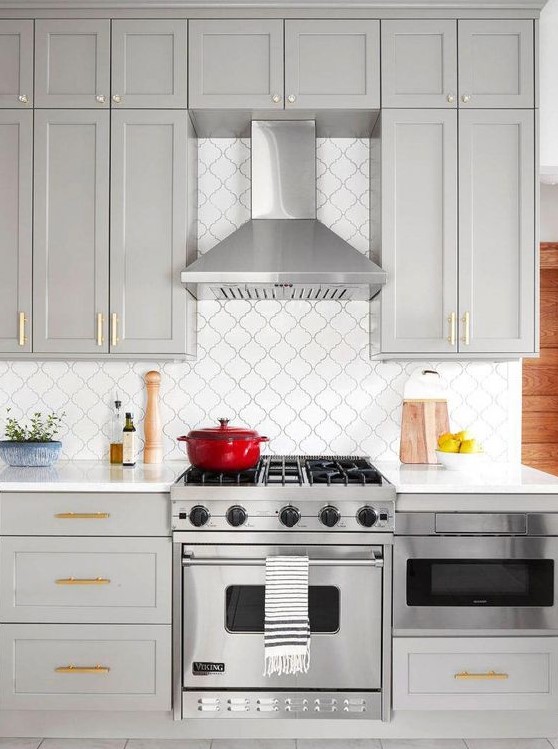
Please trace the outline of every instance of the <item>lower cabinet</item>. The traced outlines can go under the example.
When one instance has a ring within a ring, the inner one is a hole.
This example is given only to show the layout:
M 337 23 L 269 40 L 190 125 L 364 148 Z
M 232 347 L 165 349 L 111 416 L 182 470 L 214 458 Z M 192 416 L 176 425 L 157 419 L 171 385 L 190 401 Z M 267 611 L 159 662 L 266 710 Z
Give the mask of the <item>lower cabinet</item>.
M 558 637 L 524 637 L 395 638 L 393 645 L 393 710 L 556 710 L 558 706 Z
M 0 671 L 0 701 L 4 710 L 171 710 L 171 627 L 167 625 L 10 625 L 0 626 L 0 654 L 3 667 Z

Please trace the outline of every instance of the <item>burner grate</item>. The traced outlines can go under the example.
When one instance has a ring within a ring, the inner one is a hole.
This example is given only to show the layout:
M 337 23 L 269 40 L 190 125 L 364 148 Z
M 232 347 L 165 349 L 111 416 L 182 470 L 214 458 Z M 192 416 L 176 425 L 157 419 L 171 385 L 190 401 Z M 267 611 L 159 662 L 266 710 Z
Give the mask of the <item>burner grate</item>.
M 342 458 L 310 458 L 305 461 L 305 466 L 310 484 L 343 485 L 357 485 L 382 484 L 381 474 L 373 467 L 367 459 L 347 456 Z
M 259 466 L 254 467 L 256 468 L 234 473 L 225 473 L 206 471 L 193 467 L 189 468 L 183 475 L 184 485 L 206 486 L 240 486 L 253 485 L 258 482 L 258 472 Z

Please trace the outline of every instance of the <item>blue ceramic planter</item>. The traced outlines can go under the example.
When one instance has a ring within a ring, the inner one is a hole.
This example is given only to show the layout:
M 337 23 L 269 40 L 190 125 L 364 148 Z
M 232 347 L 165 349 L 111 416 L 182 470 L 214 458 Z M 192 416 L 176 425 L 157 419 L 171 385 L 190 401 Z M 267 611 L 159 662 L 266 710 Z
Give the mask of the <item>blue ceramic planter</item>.
M 43 467 L 53 465 L 59 458 L 62 446 L 61 441 L 54 441 L 41 443 L 37 442 L 0 441 L 0 458 L 10 466 L 25 467 Z

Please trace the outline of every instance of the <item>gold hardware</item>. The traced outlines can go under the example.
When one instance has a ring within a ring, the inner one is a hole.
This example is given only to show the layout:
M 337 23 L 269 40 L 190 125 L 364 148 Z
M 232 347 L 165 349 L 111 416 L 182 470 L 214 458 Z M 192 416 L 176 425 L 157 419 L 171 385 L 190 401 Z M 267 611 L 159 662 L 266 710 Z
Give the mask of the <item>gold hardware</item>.
M 290 94 L 287 98 L 289 103 L 293 103 L 296 101 L 296 97 L 294 94 Z
M 95 96 L 96 100 L 99 103 L 105 103 L 106 99 L 105 95 L 100 94 Z
M 63 666 L 55 668 L 55 672 L 60 673 L 71 673 L 94 674 L 107 674 L 110 672 L 110 668 L 105 666 L 98 665 L 94 666 L 76 666 L 72 664 L 67 666 Z
M 102 346 L 104 342 L 103 329 L 103 325 L 104 319 L 102 313 L 97 313 L 97 345 Z
M 272 97 L 272 101 L 275 103 L 279 103 L 281 100 L 281 95 L 276 93 Z
M 89 513 L 83 512 L 79 513 L 73 512 L 64 512 L 62 513 L 58 513 L 53 517 L 60 519 L 106 519 L 110 517 L 110 513 L 104 512 L 97 512 Z
M 116 313 L 112 313 L 111 318 L 111 346 L 115 347 L 119 343 L 118 332 L 118 317 Z
M 113 102 L 118 103 L 122 102 L 121 101 L 121 96 L 117 94 L 114 94 L 112 97 Z
M 450 332 L 448 337 L 448 341 L 451 346 L 455 346 L 456 340 L 456 313 L 452 311 L 447 319 L 450 327 Z
M 22 103 L 28 103 L 29 101 L 29 99 L 27 95 L 26 94 L 22 94 L 18 96 L 18 100 Z
M 18 342 L 21 347 L 25 346 L 27 339 L 25 335 L 25 324 L 27 320 L 24 312 L 18 312 Z
M 71 578 L 59 579 L 55 580 L 56 585 L 106 585 L 111 583 L 110 579 L 102 578 L 101 577 L 95 578 L 77 578 L 69 577 Z
M 462 318 L 462 322 L 464 325 L 464 335 L 461 341 L 466 345 L 470 345 L 470 314 L 467 310 L 464 314 Z
M 453 94 L 449 94 L 448 93 L 447 98 L 448 103 L 454 103 L 455 101 L 455 95 Z
M 465 94 L 460 98 L 462 98 L 462 102 L 467 103 L 471 100 L 471 96 L 467 94 Z
M 507 680 L 510 676 L 506 673 L 498 673 L 494 671 L 490 671 L 483 673 L 471 673 L 464 671 L 454 675 L 454 678 L 458 680 Z

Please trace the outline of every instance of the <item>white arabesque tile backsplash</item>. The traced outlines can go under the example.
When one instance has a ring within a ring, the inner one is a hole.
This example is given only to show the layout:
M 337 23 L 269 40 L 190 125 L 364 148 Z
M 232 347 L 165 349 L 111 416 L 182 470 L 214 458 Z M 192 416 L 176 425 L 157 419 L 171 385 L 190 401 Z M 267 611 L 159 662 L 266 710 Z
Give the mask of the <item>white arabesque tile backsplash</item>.
M 374 362 L 369 359 L 369 305 L 365 302 L 207 302 L 198 303 L 198 359 L 191 362 L 0 362 L 0 428 L 8 406 L 16 416 L 52 409 L 65 412 L 64 457 L 78 459 L 106 458 L 109 435 L 111 405 L 117 390 L 125 409 L 134 411 L 138 422 L 142 420 L 144 404 L 143 374 L 154 367 L 162 372 L 161 402 L 166 458 L 181 458 L 182 452 L 174 439 L 196 425 L 207 424 L 222 416 L 252 426 L 271 438 L 268 450 L 278 453 L 363 453 L 378 459 L 397 459 L 402 396 L 405 381 L 420 362 Z M 446 362 L 435 365 L 450 385 L 450 415 L 454 428 L 472 426 L 488 452 L 496 460 L 514 460 L 520 457 L 520 363 Z M 317 151 L 317 182 L 318 218 L 361 251 L 368 252 L 370 232 L 369 191 L 369 140 L 360 139 L 319 139 Z M 250 142 L 243 139 L 199 140 L 199 251 L 206 252 L 250 217 Z

